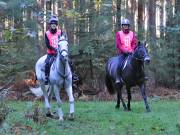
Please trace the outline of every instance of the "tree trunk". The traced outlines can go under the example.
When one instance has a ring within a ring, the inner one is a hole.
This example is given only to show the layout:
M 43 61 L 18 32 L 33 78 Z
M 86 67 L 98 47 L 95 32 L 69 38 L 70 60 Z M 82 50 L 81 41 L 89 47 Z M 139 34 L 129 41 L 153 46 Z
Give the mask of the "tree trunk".
M 130 0 L 131 5 L 130 10 L 130 18 L 131 24 L 131 28 L 134 32 L 135 28 L 135 23 L 136 19 L 135 21 L 135 15 L 136 7 L 137 5 L 135 0 Z
M 164 0 L 160 0 L 161 3 L 160 8 L 160 35 L 161 39 L 164 39 L 164 33 L 165 35 L 164 30 L 164 23 L 163 25 L 164 21 Z
M 138 0 L 138 36 L 139 40 L 143 40 L 145 37 L 144 38 L 145 33 L 144 28 L 144 9 L 145 3 L 144 5 L 144 0 Z
M 166 69 L 166 79 L 170 79 L 168 80 L 170 81 L 166 82 L 165 78 L 163 84 L 169 87 L 170 86 L 174 86 L 175 84 L 175 53 L 174 55 L 175 47 L 175 39 L 176 41 L 175 35 L 176 37 L 175 33 L 176 31 L 169 29 L 167 29 L 173 27 L 173 26 L 175 22 L 174 16 L 173 13 L 173 5 L 172 0 L 166 0 L 166 28 L 165 39 L 165 43 L 164 45 L 166 49 L 165 55 L 166 53 L 165 60 L 166 58 L 165 64 L 166 62 L 166 67 L 169 67 L 167 68 Z
M 149 14 L 148 23 L 149 37 L 152 47 L 151 45 L 152 50 L 152 54 L 153 58 L 152 59 L 154 60 L 154 64 L 157 64 L 158 63 L 157 59 L 157 55 L 156 42 L 156 21 L 155 17 L 156 13 L 156 0 L 149 0 L 148 7 L 148 16 Z M 155 84 L 157 87 L 157 83 L 158 77 L 156 68 L 154 66 L 153 71 L 155 75 Z
M 177 62 L 178 60 L 176 67 L 175 68 L 177 69 L 176 74 L 176 79 L 177 85 L 176 85 L 179 90 L 180 88 L 180 83 L 177 82 L 180 82 L 180 60 L 179 62 L 180 58 L 180 54 L 179 56 L 180 52 L 180 47 L 178 47 L 180 45 L 177 45 L 177 46 L 176 50 L 177 48 L 177 53 L 176 58 L 177 56 Z M 179 25 L 180 23 L 180 0 L 175 0 L 175 17 L 176 21 L 175 25 Z M 180 42 L 180 38 L 179 40 L 180 34 L 180 32 L 177 32 L 176 38 L 177 36 L 176 40 L 177 38 L 176 44 L 179 44 Z
M 0 43 L 3 43 L 3 31 L 5 28 L 5 17 L 4 10 L 0 9 Z M 1 49 L 1 48 L 0 47 L 0 49 Z
M 116 24 L 117 28 L 116 27 L 117 31 L 120 30 L 121 26 L 120 24 L 121 22 L 121 0 L 117 0 L 117 12 L 116 16 L 117 22 L 117 26 Z
M 46 28 L 45 30 L 44 23 L 45 23 L 44 20 L 44 16 L 38 16 L 37 19 L 37 24 L 40 29 L 36 29 L 38 30 L 36 31 L 38 34 L 37 41 L 35 41 L 36 46 L 37 50 L 36 50 L 38 54 L 36 55 L 42 56 L 46 48 L 45 46 L 44 39 L 44 35 Z M 38 1 L 37 2 L 37 7 L 39 11 L 44 10 L 44 8 L 45 0 L 40 0 Z M 30 10 L 28 14 L 29 18 L 31 15 L 32 10 L 31 12 Z M 40 36 L 41 35 L 43 36 Z
M 65 14 L 64 18 L 65 16 L 64 20 L 65 18 L 65 26 L 68 37 L 69 44 L 72 45 L 74 40 L 74 36 L 73 33 L 74 35 L 73 28 L 73 18 L 71 17 L 67 17 Z M 68 0 L 67 2 L 66 0 L 65 9 L 65 10 L 68 9 L 69 10 L 73 8 L 72 1 L 73 0 Z

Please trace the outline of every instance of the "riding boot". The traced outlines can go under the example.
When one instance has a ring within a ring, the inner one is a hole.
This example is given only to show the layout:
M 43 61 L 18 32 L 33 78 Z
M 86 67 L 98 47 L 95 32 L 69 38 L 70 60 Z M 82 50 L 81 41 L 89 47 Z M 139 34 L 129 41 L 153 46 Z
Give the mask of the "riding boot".
M 119 57 L 119 68 L 117 73 L 115 74 L 117 74 L 115 83 L 118 84 L 124 85 L 123 84 L 125 83 L 121 76 L 122 76 L 122 70 L 124 69 L 122 69 L 124 65 L 124 61 L 126 57 L 126 55 L 124 54 L 120 54 Z
M 49 81 L 49 64 L 47 62 L 45 65 L 45 85 L 47 85 Z

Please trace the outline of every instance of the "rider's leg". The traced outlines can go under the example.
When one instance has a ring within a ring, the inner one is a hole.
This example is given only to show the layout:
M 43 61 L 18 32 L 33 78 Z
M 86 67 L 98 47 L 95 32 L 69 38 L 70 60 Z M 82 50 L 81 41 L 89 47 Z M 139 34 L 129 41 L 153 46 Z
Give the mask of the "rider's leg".
M 119 57 L 119 66 L 120 70 L 116 70 L 119 72 L 115 75 L 117 75 L 116 79 L 116 83 L 118 83 L 123 84 L 124 82 L 121 75 L 122 70 L 125 57 L 125 55 L 124 54 L 120 54 Z
M 47 55 L 47 57 L 45 61 L 45 84 L 48 84 L 49 80 L 50 66 L 50 60 L 52 56 L 51 55 Z

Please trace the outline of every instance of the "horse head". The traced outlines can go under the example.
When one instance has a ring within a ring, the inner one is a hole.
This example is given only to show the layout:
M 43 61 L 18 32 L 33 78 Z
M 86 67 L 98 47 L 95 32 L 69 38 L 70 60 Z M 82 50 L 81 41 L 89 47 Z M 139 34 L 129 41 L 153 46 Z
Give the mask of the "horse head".
M 59 36 L 58 47 L 58 53 L 59 57 L 63 62 L 67 62 L 68 60 L 68 44 L 67 37 L 66 36 L 62 34 L 62 35 Z
M 147 64 L 151 63 L 150 62 L 150 58 L 148 52 L 148 51 L 145 45 L 147 43 L 144 43 L 138 42 L 138 44 L 134 52 L 133 56 L 134 58 Z

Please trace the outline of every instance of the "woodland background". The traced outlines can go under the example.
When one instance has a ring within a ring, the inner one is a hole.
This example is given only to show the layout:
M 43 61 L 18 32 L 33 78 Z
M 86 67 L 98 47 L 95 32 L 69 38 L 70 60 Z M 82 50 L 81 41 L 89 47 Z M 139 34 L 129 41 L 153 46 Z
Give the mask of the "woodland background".
M 131 29 L 137 32 L 139 41 L 146 41 L 147 43 L 151 59 L 151 64 L 146 67 L 146 73 L 151 83 L 148 87 L 160 87 L 178 89 L 180 88 L 180 0 L 0 0 L 0 85 L 2 86 L 9 83 L 16 83 L 19 77 L 25 79 L 29 78 L 25 74 L 30 71 L 34 71 L 34 66 L 39 57 L 40 57 L 46 53 L 46 47 L 44 41 L 44 34 L 48 27 L 48 21 L 51 14 L 57 15 L 59 20 L 59 24 L 63 31 L 67 32 L 71 58 L 73 60 L 76 73 L 80 75 L 86 87 L 85 89 L 91 89 L 96 91 L 105 89 L 104 81 L 104 65 L 108 58 L 116 55 L 115 40 L 115 34 L 120 28 L 118 24 L 120 19 L 127 18 L 131 21 Z

